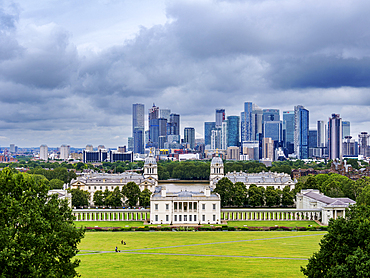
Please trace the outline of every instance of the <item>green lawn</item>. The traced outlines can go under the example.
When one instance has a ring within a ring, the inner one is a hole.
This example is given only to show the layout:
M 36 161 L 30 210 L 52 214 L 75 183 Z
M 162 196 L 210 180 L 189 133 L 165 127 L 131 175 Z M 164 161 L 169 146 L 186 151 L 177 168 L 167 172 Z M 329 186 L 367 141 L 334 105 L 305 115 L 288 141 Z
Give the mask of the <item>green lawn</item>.
M 313 221 L 228 221 L 228 226 L 235 227 L 242 227 L 245 225 L 252 227 L 259 227 L 263 226 L 268 227 L 272 227 L 276 225 L 280 226 L 293 227 L 308 227 L 309 224 L 315 227 L 320 225 Z M 143 221 L 75 221 L 76 227 L 96 227 L 94 226 L 103 227 L 123 227 L 127 226 L 134 227 L 144 226 Z M 220 224 L 213 226 L 222 226 Z M 158 226 L 156 225 L 149 225 L 152 226 Z M 163 226 L 169 226 L 167 225 L 160 225 Z M 209 226 L 208 224 L 203 226 Z
M 285 258 L 306 259 L 319 249 L 318 244 L 325 232 L 286 232 L 270 231 L 268 232 L 90 232 L 86 234 L 79 247 L 81 256 L 76 257 L 82 261 L 77 271 L 84 277 L 196 277 L 206 277 L 222 275 L 236 277 L 301 277 L 300 266 L 306 265 L 307 260 L 293 260 Z M 116 245 L 123 253 L 87 254 L 96 251 L 113 251 Z M 121 240 L 125 241 L 128 245 L 122 245 Z
M 123 227 L 127 226 L 134 227 L 144 226 L 143 221 L 74 221 L 75 225 L 78 227 L 96 227 L 94 226 L 103 227 Z
M 268 227 L 274 227 L 275 225 L 279 226 L 292 227 L 308 227 L 308 225 L 312 225 L 314 227 L 320 226 L 314 221 L 307 221 L 301 220 L 303 221 L 228 221 L 228 226 L 235 227 L 241 227 L 245 225 L 247 226 L 254 227 L 263 227 L 261 226 Z

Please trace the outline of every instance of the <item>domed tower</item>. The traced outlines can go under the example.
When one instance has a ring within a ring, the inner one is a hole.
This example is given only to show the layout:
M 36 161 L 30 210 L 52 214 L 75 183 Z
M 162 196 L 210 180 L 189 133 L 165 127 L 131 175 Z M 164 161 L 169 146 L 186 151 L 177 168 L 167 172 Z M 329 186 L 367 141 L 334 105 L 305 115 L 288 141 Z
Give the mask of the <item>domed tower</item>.
M 156 160 L 151 153 L 145 160 L 144 167 L 144 178 L 149 180 L 150 181 L 154 181 L 156 186 L 158 184 L 158 180 L 157 165 Z
M 222 159 L 219 157 L 217 156 L 212 158 L 210 169 L 210 186 L 213 190 L 218 181 L 224 177 L 224 167 Z

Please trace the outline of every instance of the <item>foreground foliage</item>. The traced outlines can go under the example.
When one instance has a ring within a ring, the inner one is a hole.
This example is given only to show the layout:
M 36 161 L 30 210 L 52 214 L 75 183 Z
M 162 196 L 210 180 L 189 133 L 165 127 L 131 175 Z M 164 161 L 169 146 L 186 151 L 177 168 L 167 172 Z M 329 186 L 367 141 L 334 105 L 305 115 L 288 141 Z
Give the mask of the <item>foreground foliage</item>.
M 36 181 L 32 175 L 26 174 L 13 174 L 8 167 L 0 172 L 0 277 L 73 277 L 77 275 L 75 268 L 79 265 L 79 260 L 71 261 L 78 251 L 77 246 L 84 235 L 84 230 L 76 228 L 73 222 L 73 214 L 66 201 L 58 200 L 57 195 L 48 196 L 48 187 L 43 179 Z
M 346 212 L 347 219 L 341 218 L 334 220 L 330 220 L 328 228 L 328 232 L 321 241 L 320 246 L 320 250 L 311 257 L 306 268 L 300 269 L 306 276 L 311 277 L 368 277 L 370 272 L 370 219 L 370 206 L 360 205 L 356 205 Z

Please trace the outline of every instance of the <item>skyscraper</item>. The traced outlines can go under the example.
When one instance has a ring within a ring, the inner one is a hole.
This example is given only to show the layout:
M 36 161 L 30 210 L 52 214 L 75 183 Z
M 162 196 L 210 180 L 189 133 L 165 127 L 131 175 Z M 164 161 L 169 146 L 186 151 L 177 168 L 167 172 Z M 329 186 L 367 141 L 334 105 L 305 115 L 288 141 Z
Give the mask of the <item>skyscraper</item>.
M 359 147 L 359 155 L 361 155 L 365 157 L 370 157 L 369 146 L 369 141 L 370 135 L 366 132 L 362 132 L 358 135 Z
M 309 112 L 307 109 L 300 105 L 294 107 L 294 118 L 295 116 L 294 126 L 295 130 L 294 131 L 294 152 L 297 158 L 300 159 L 307 159 L 309 154 L 308 150 L 309 136 Z
M 227 135 L 228 133 L 227 140 L 227 147 L 235 146 L 239 146 L 239 116 L 228 116 L 227 119 Z
M 127 150 L 130 151 L 134 152 L 134 137 L 128 137 L 128 141 Z
M 170 135 L 180 135 L 180 116 L 181 115 L 172 113 L 171 115 L 170 113 L 170 119 L 169 126 L 167 134 Z
M 251 140 L 257 140 L 258 134 L 262 134 L 263 130 L 263 110 L 258 107 L 257 105 L 253 104 L 252 108 L 253 107 L 251 115 L 252 127 L 251 136 L 252 136 Z
M 252 114 L 253 106 L 252 102 L 245 102 L 244 105 L 244 112 L 241 112 L 241 141 L 250 141 L 253 139 L 252 136 Z
M 189 144 L 191 149 L 194 149 L 195 145 L 195 129 L 192 127 L 186 127 L 184 130 L 184 143 L 185 143 Z
M 327 134 L 326 123 L 323 121 L 317 121 L 317 146 L 322 148 L 327 146 Z
M 133 151 L 136 153 L 143 153 L 144 147 L 144 117 L 144 110 L 145 112 L 144 104 L 142 104 L 136 103 L 138 104 L 133 104 L 132 117 L 133 122 L 132 125 L 133 130 L 132 135 L 132 140 L 134 144 L 133 147 Z M 143 138 L 137 138 L 140 134 Z M 142 145 L 137 145 L 137 144 L 141 144 Z
M 212 131 L 215 127 L 215 122 L 205 122 L 204 125 L 204 132 L 205 146 L 209 145 L 210 147 L 211 143 L 211 139 Z
M 263 122 L 268 121 L 280 121 L 280 114 L 279 109 L 263 109 Z
M 171 111 L 170 109 L 160 109 L 160 113 L 159 114 L 160 118 L 164 118 L 167 119 L 167 123 L 168 122 L 170 121 L 170 117 Z
M 48 160 L 48 146 L 46 145 L 41 145 L 40 148 L 40 159 L 46 161 Z
M 280 121 L 265 121 L 263 127 L 264 128 L 263 133 L 264 138 L 271 138 L 275 143 L 275 147 L 277 147 L 276 144 L 282 141 L 282 122 Z
M 317 148 L 317 134 L 318 134 L 317 130 L 309 130 L 309 148 Z
M 216 109 L 216 119 L 215 123 L 217 128 L 221 128 L 223 120 L 224 122 L 225 120 L 225 109 Z
M 228 132 L 227 125 L 227 121 L 223 121 L 222 123 L 221 130 L 221 149 L 226 150 L 227 148 L 227 142 Z
M 149 139 L 152 143 L 158 143 L 158 138 L 159 130 L 158 132 L 159 124 L 158 120 L 159 118 L 159 107 L 155 106 L 154 102 L 153 105 L 149 110 Z M 154 147 L 157 147 L 155 144 L 154 145 Z
M 342 131 L 343 139 L 348 136 L 350 136 L 350 122 L 348 121 L 342 121 Z
M 288 154 L 294 153 L 294 111 L 283 111 L 283 136 L 284 146 L 286 149 Z
M 342 137 L 343 139 L 342 132 L 342 119 L 341 119 L 339 114 L 332 114 L 332 116 L 329 120 L 328 132 L 329 154 L 329 159 L 342 159 Z

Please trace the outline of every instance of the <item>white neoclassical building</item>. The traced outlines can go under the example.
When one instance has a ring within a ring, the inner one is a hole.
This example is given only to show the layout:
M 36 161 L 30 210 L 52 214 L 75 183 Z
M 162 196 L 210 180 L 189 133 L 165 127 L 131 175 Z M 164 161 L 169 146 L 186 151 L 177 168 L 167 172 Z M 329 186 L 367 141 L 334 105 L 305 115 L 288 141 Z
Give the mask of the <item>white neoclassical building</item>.
M 297 199 L 296 204 L 296 209 L 321 209 L 321 215 L 322 217 L 321 222 L 327 226 L 329 222 L 329 219 L 333 218 L 336 219 L 340 217 L 345 217 L 345 211 L 351 204 L 355 204 L 356 202 L 349 198 L 332 198 L 325 195 L 318 190 L 312 189 L 305 189 L 298 193 L 297 192 L 296 199 Z
M 77 179 L 73 179 L 70 184 L 70 189 L 79 189 L 90 192 L 90 203 L 93 204 L 93 197 L 95 192 L 99 190 L 104 191 L 107 189 L 112 192 L 117 186 L 121 191 L 123 187 L 129 182 L 135 182 L 139 187 L 141 191 L 148 189 L 152 192 L 154 192 L 155 188 L 158 184 L 158 180 L 157 165 L 155 158 L 150 154 L 145 160 L 144 167 L 144 174 L 140 174 L 132 171 L 128 171 L 120 174 L 90 173 L 82 176 L 77 177 Z
M 206 186 L 202 192 L 181 191 L 179 192 L 167 192 L 165 187 L 158 186 L 152 195 L 150 201 L 150 223 L 155 224 L 170 224 L 174 225 L 181 224 L 221 224 L 221 219 L 220 196 L 216 193 L 212 193 L 210 187 Z
M 224 177 L 224 167 L 222 159 L 220 157 L 216 156 L 217 157 L 213 157 L 211 161 L 210 172 L 210 185 L 211 189 L 214 189 L 218 181 Z
M 269 172 L 265 172 L 263 171 L 259 173 L 246 173 L 241 171 L 239 172 L 233 172 L 225 174 L 227 178 L 234 183 L 239 182 L 243 182 L 246 186 L 247 190 L 250 185 L 254 184 L 257 186 L 262 186 L 266 189 L 269 186 L 275 187 L 273 188 L 283 190 L 285 186 L 289 186 L 290 190 L 294 189 L 296 182 L 292 180 L 290 175 L 285 173 Z
M 217 182 L 224 177 L 227 177 L 230 181 L 234 183 L 239 182 L 243 182 L 246 186 L 247 190 L 250 185 L 254 184 L 257 186 L 262 186 L 266 189 L 268 186 L 272 186 L 276 189 L 280 189 L 282 190 L 285 186 L 289 186 L 291 190 L 295 188 L 296 181 L 292 180 L 290 175 L 285 173 L 269 172 L 251 173 L 247 173 L 242 171 L 238 172 L 230 172 L 224 175 L 224 166 L 223 162 L 221 158 L 217 156 L 212 158 L 210 169 L 210 183 L 211 189 L 215 189 Z

